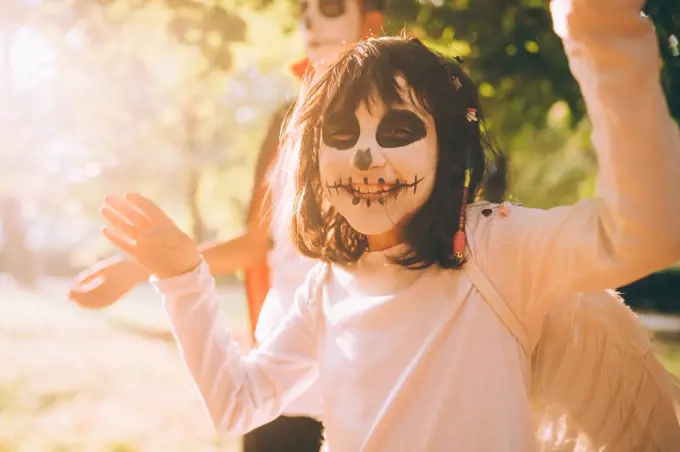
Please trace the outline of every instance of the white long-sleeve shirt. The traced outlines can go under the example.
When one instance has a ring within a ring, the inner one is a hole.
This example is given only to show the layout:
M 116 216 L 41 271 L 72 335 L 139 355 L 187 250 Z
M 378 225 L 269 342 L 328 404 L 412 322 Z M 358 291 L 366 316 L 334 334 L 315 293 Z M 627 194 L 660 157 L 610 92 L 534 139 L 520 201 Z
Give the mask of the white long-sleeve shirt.
M 255 339 L 258 344 L 267 342 L 292 306 L 297 289 L 304 283 L 307 275 L 316 262 L 301 255 L 296 249 L 289 236 L 283 232 L 287 229 L 282 224 L 282 217 L 275 207 L 272 211 L 271 223 L 274 240 L 274 245 L 267 255 L 270 278 L 270 287 L 258 317 L 255 333 Z M 289 417 L 298 416 L 303 416 L 321 420 L 322 407 L 321 394 L 318 384 L 313 384 L 310 388 L 288 403 L 282 414 Z M 283 204 L 281 184 L 271 183 L 272 206 L 278 206 Z
M 270 270 L 270 288 L 259 315 L 255 332 L 256 343 L 265 343 L 285 317 L 293 302 L 296 290 L 304 283 L 307 274 L 312 268 L 315 261 L 303 257 L 296 253 L 291 242 L 286 236 L 275 241 L 275 246 L 268 256 L 268 262 Z M 321 394 L 318 385 L 314 384 L 310 388 L 288 404 L 282 414 L 289 417 L 303 416 L 321 420 L 322 407 Z
M 320 264 L 308 276 L 285 320 L 261 347 L 242 357 L 230 333 L 218 322 L 214 283 L 205 264 L 188 274 L 155 283 L 161 293 L 181 351 L 215 426 L 224 431 L 239 435 L 278 416 L 288 403 L 316 381 L 322 391 L 327 442 L 330 452 L 381 451 L 488 451 L 529 452 L 535 449 L 527 388 L 530 379 L 527 355 L 462 272 L 433 267 L 418 272 L 386 264 L 384 253 L 367 253 L 357 264 L 345 267 Z M 659 84 L 657 42 L 651 24 L 640 17 L 640 0 L 553 0 L 552 5 L 556 31 L 562 36 L 572 69 L 581 86 L 594 128 L 593 139 L 600 164 L 597 197 L 574 205 L 545 211 L 514 207 L 506 217 L 493 208 L 490 216 L 482 215 L 483 206 L 471 206 L 467 228 L 470 252 L 495 288 L 516 314 L 534 343 L 546 312 L 565 294 L 616 287 L 680 260 L 680 140 Z

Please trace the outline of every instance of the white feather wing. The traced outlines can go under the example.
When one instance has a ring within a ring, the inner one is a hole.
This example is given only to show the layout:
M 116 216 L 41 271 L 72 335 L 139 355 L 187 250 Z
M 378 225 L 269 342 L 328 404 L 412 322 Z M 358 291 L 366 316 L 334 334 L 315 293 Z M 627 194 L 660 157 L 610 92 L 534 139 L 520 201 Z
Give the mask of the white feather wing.
M 541 451 L 610 451 L 615 452 L 680 451 L 680 387 L 677 379 L 664 368 L 656 357 L 648 331 L 636 316 L 613 290 L 578 295 L 556 305 L 545 319 L 541 337 L 532 357 L 532 395 Z

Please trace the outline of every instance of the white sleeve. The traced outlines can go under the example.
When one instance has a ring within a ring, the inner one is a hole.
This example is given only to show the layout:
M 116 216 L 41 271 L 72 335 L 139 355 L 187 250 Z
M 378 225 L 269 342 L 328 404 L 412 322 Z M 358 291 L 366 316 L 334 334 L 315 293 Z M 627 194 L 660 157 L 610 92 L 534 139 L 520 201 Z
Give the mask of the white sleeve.
M 599 170 L 596 196 L 575 205 L 545 210 L 526 209 L 497 218 L 481 243 L 488 251 L 488 257 L 482 265 L 501 295 L 512 304 L 525 321 L 540 324 L 543 315 L 566 294 L 601 290 L 610 287 L 620 287 L 646 275 L 674 264 L 680 259 L 680 137 L 677 126 L 670 116 L 660 82 L 658 41 L 652 23 L 641 15 L 643 0 L 553 0 L 551 4 L 555 30 L 562 39 L 572 72 L 579 83 L 593 128 L 592 141 L 597 154 Z
M 287 404 L 313 384 L 317 377 L 316 318 L 312 307 L 314 292 L 313 272 L 296 294 L 295 301 L 282 323 L 266 341 L 246 356 L 242 355 L 232 333 L 218 319 L 218 298 L 214 281 L 206 263 L 202 262 L 196 270 L 180 276 L 152 282 L 162 297 L 181 354 L 193 378 L 216 429 L 234 435 L 241 435 L 278 417 Z

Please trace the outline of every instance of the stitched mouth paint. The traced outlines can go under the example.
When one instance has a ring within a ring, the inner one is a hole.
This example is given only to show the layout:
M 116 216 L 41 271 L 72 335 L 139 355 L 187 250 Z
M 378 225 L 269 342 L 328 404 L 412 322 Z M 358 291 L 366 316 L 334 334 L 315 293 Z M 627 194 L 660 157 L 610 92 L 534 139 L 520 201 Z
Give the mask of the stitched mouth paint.
M 341 179 L 331 184 L 327 182 L 326 187 L 330 196 L 337 195 L 344 193 L 352 196 L 352 204 L 357 205 L 364 201 L 365 205 L 369 208 L 374 201 L 383 206 L 390 199 L 397 199 L 401 193 L 409 193 L 416 194 L 418 185 L 425 179 L 416 175 L 411 182 L 402 181 L 398 178 L 393 182 L 386 182 L 384 178 L 378 178 L 375 183 L 370 183 L 368 178 L 363 178 L 363 183 L 355 183 L 350 176 L 345 180 Z

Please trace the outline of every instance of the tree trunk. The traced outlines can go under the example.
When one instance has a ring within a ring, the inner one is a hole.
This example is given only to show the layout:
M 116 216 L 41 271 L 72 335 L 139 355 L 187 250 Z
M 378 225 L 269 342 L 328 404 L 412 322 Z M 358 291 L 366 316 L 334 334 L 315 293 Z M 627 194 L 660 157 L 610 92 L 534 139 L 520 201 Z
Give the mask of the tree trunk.
M 34 288 L 36 284 L 36 277 L 34 263 L 34 257 L 32 251 L 28 245 L 28 227 L 22 216 L 21 208 L 22 206 L 19 198 L 9 198 L 3 201 L 2 209 L 0 215 L 0 222 L 2 223 L 3 235 L 2 254 L 3 265 L 16 282 L 27 288 Z
M 192 167 L 188 171 L 186 187 L 186 199 L 191 217 L 192 221 L 192 235 L 195 240 L 200 243 L 206 240 L 207 232 L 205 224 L 199 205 L 199 196 L 201 177 L 200 169 Z M 197 138 L 197 128 L 196 119 L 190 106 L 185 116 L 186 124 L 186 142 L 185 151 L 190 162 L 195 160 L 194 158 L 200 151 L 200 144 Z
M 2 229 L 3 243 L 0 243 L 0 254 L 2 258 L 2 265 L 18 283 L 26 287 L 33 288 L 36 282 L 35 278 L 33 254 L 27 244 L 28 227 L 21 214 L 22 203 L 19 197 L 3 200 L 0 212 L 0 222 Z M 14 101 L 10 57 L 22 11 L 16 4 L 9 2 L 0 11 L 0 150 L 10 155 L 16 151 L 13 141 L 14 138 L 10 121 Z
M 200 243 L 207 239 L 207 230 L 198 204 L 199 204 L 198 196 L 200 185 L 200 174 L 198 170 L 191 170 L 188 175 L 186 198 L 192 220 L 192 235 L 195 240 Z

